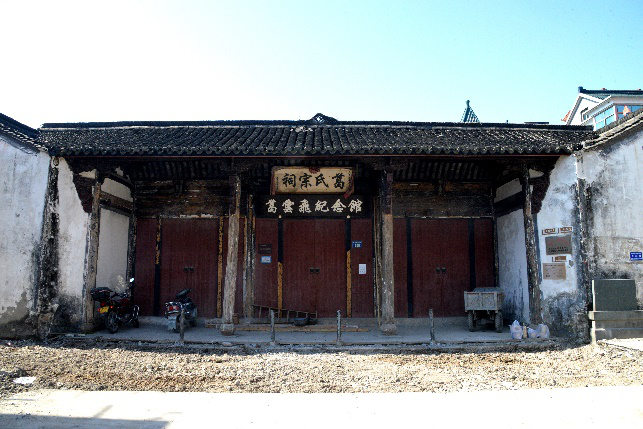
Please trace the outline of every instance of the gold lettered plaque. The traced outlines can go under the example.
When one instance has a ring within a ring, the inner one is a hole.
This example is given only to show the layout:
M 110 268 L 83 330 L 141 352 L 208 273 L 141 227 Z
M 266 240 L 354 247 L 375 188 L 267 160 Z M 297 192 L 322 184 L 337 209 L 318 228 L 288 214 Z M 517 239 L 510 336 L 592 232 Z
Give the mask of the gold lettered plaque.
M 272 194 L 326 194 L 330 193 L 343 194 L 353 189 L 353 172 L 352 168 L 332 167 L 315 168 L 311 167 L 274 167 L 272 171 Z

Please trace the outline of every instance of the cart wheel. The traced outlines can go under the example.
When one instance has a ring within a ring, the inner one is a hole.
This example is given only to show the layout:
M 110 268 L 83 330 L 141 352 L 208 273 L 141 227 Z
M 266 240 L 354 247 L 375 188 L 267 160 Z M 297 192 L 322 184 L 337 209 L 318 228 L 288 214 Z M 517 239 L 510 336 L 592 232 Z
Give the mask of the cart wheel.
M 117 332 L 119 327 L 116 313 L 114 311 L 110 311 L 107 316 L 106 325 L 109 332 L 113 334 Z
M 476 322 L 473 311 L 469 311 L 468 314 L 468 328 L 471 332 L 475 331 L 476 327 Z
M 495 326 L 496 332 L 501 333 L 503 330 L 503 317 L 501 312 L 499 311 L 497 311 L 495 317 Z

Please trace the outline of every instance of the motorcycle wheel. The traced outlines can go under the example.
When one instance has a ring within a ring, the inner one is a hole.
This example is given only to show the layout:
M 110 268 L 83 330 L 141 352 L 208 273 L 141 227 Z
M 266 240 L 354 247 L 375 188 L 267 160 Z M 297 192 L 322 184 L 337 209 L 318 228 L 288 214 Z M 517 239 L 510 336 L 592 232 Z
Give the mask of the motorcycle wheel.
M 194 318 L 189 320 L 189 325 L 192 327 L 196 327 L 197 325 L 197 323 L 196 318 Z
M 106 321 L 106 325 L 109 332 L 113 334 L 117 332 L 119 327 L 116 313 L 114 311 L 110 311 L 108 314 Z
M 134 319 L 133 319 L 131 323 L 134 328 L 139 328 L 140 326 L 140 324 L 138 318 Z
M 175 322 L 173 330 L 173 332 L 178 333 L 180 332 L 180 315 L 178 316 L 176 316 Z

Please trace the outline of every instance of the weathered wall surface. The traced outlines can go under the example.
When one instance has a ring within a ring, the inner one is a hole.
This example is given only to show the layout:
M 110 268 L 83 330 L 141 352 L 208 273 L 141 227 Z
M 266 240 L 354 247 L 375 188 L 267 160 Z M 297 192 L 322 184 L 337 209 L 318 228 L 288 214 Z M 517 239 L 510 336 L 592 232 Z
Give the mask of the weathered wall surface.
M 524 220 L 523 210 L 519 209 L 497 219 L 499 284 L 504 294 L 503 317 L 511 321 L 516 320 L 522 323 L 529 321 L 529 300 Z
M 120 275 L 125 280 L 127 273 L 130 217 L 105 208 L 101 208 L 99 238 L 97 270 L 96 286 L 105 286 L 113 289 L 117 283 L 116 277 Z
M 59 270 L 58 301 L 59 306 L 56 315 L 56 325 L 61 326 L 75 326 L 82 322 L 83 312 L 82 301 L 84 281 L 86 247 L 90 215 L 84 211 L 73 180 L 73 174 L 65 160 L 61 159 L 58 166 L 59 173 L 58 180 L 58 187 L 59 199 L 57 207 L 59 218 L 58 256 Z
M 6 136 L 0 135 L 0 220 L 0 260 L 2 264 L 0 271 L 0 336 L 27 335 L 31 333 L 22 331 L 29 328 L 24 323 L 34 309 L 38 281 L 40 248 L 43 225 L 43 214 L 47 189 L 49 165 L 49 156 L 45 153 L 26 147 Z
M 643 185 L 643 129 L 639 126 L 638 131 L 622 137 L 617 137 L 598 146 L 584 150 L 578 161 L 578 173 L 586 203 L 586 215 L 588 243 L 587 248 L 591 277 L 613 279 L 619 278 L 634 279 L 637 285 L 637 294 L 638 308 L 643 310 L 643 263 L 639 261 L 630 261 L 630 252 L 643 252 L 643 198 L 641 192 Z
M 586 304 L 585 288 L 581 279 L 580 230 L 578 223 L 578 204 L 576 166 L 576 158 L 572 156 L 564 156 L 558 160 L 549 177 L 549 186 L 542 202 L 542 208 L 536 216 L 538 248 L 539 284 L 541 295 L 541 306 L 543 322 L 549 326 L 552 333 L 559 335 L 574 336 L 582 335 L 587 328 L 584 317 Z M 567 237 L 571 237 L 571 252 L 547 254 L 547 239 Z M 556 264 L 564 278 L 546 278 L 543 264 Z

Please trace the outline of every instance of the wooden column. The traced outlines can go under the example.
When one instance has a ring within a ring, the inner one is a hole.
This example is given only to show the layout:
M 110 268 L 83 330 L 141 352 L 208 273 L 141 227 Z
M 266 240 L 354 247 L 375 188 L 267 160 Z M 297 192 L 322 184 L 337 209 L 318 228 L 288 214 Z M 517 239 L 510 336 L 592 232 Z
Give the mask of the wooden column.
M 532 191 L 529 178 L 530 180 L 529 168 L 523 164 L 522 169 L 521 181 L 525 198 L 524 203 L 524 223 L 526 250 L 529 300 L 530 324 L 538 324 L 542 323 L 541 296 L 538 275 L 538 259 L 536 243 L 536 238 L 532 208 Z
M 245 249 L 244 253 L 245 257 L 244 262 L 244 280 L 243 285 L 244 317 L 248 322 L 252 322 L 253 315 L 254 295 L 255 246 L 255 221 L 253 195 L 248 195 L 248 213 L 245 224 Z
M 379 206 L 381 226 L 381 244 L 382 248 L 381 257 L 382 294 L 381 299 L 381 310 L 382 316 L 380 328 L 383 334 L 392 335 L 396 333 L 396 327 L 394 317 L 394 279 L 393 230 L 392 191 L 393 173 L 385 170 L 382 174 L 380 189 L 380 202 Z
M 100 217 L 101 178 L 99 174 L 97 174 L 96 180 L 92 190 L 92 211 L 90 217 L 89 227 L 87 233 L 87 244 L 85 258 L 83 295 L 83 331 L 88 332 L 93 330 L 95 321 L 94 303 L 90 292 L 92 288 L 96 287 L 96 280 L 98 256 Z
M 229 214 L 228 237 L 227 256 L 223 300 L 223 318 L 221 328 L 221 332 L 225 335 L 232 335 L 234 331 L 233 317 L 237 276 L 239 237 L 240 204 L 241 190 L 240 179 L 238 175 L 234 175 L 230 177 L 230 197 Z

